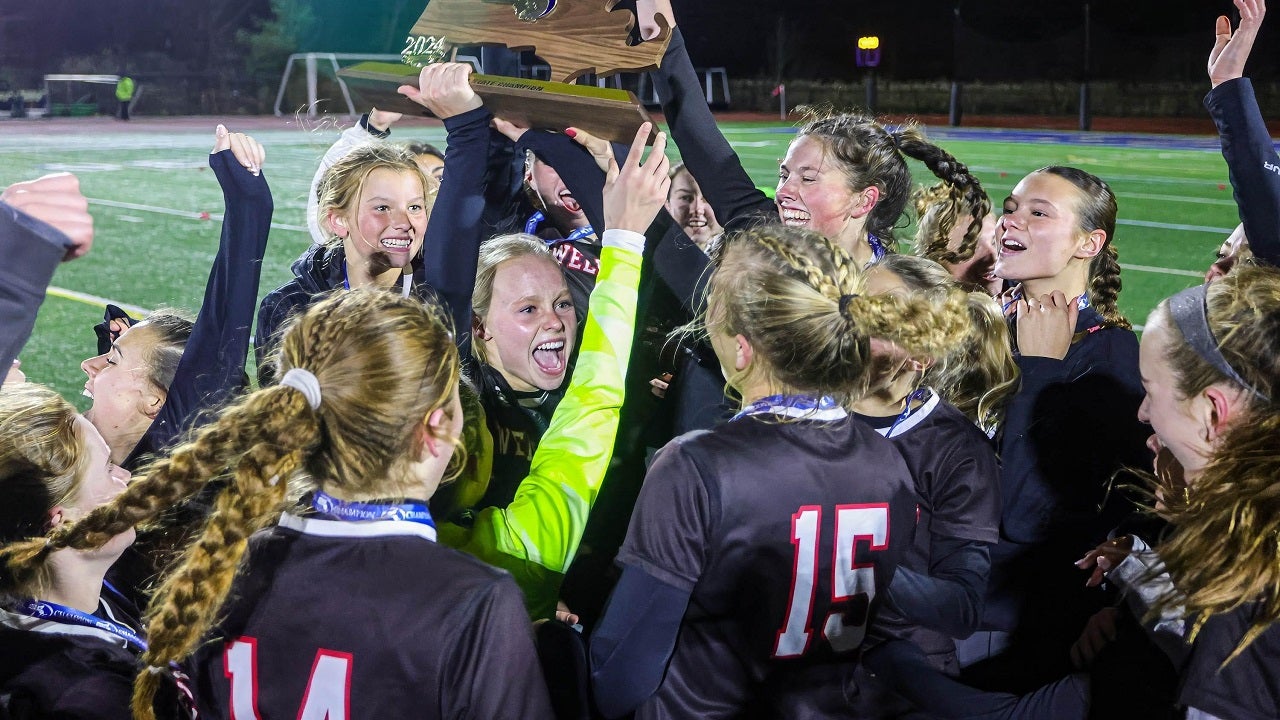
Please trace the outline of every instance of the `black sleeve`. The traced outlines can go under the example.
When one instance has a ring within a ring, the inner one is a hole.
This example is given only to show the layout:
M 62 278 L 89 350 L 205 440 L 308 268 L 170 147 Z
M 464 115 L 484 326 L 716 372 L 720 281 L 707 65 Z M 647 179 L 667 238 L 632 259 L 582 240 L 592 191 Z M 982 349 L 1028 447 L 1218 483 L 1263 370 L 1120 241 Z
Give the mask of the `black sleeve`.
M 264 173 L 256 176 L 237 164 L 231 150 L 210 155 L 209 162 L 223 190 L 225 211 L 219 247 L 207 282 L 205 295 L 190 338 L 185 347 L 164 406 L 126 462 L 127 467 L 143 454 L 161 450 L 186 431 L 202 410 L 220 405 L 242 386 L 262 265 L 273 212 L 273 202 Z
M 675 587 L 650 575 L 638 567 L 624 566 L 622 577 L 613 591 L 601 622 L 591 637 L 590 650 L 592 687 L 596 705 L 607 718 L 620 717 L 636 709 L 658 689 L 673 651 L 691 594 L 690 590 Z
M 453 630 L 457 633 L 457 640 L 450 649 L 450 655 L 444 664 L 448 675 L 441 686 L 455 689 L 447 696 L 452 705 L 443 716 L 451 718 L 551 718 L 552 714 L 546 687 L 534 648 L 530 623 L 518 589 L 510 577 L 504 575 L 486 589 Z
M 254 347 L 259 387 L 265 387 L 275 382 L 275 371 L 268 359 L 278 343 L 277 335 L 291 305 L 286 300 L 286 288 L 280 288 L 264 297 L 259 305 L 256 331 L 254 335 Z
M 1112 328 L 1095 333 L 1080 342 L 1095 343 L 1079 361 L 1023 356 L 1018 359 L 1023 384 L 1008 406 L 1001 445 L 1003 465 L 1001 481 L 1003 539 L 1034 546 L 1052 540 L 1076 553 L 1090 549 L 1129 513 L 1121 493 L 1113 491 L 1113 475 L 1123 467 L 1149 468 L 1150 456 L 1144 444 L 1151 431 L 1135 417 L 1144 394 L 1137 376 L 1136 342 L 1128 330 Z
M 38 311 L 55 270 L 71 243 L 60 231 L 4 203 L 0 203 L 0 255 L 5 259 L 0 265 L 0 382 L 8 371 L 33 329 Z
M 523 150 L 531 150 L 542 160 L 555 169 L 581 207 L 588 220 L 599 236 L 605 228 L 602 193 L 605 180 L 605 175 L 596 164 L 595 160 L 586 149 L 564 134 L 545 131 L 531 130 L 524 133 L 517 144 L 517 154 L 523 156 Z
M 889 603 L 911 623 L 960 639 L 969 637 L 979 626 L 982 618 L 983 600 L 990 568 L 989 543 L 955 538 L 935 537 L 931 544 L 931 561 L 928 575 L 899 565 L 888 590 Z
M 519 147 L 529 149 L 555 169 L 579 203 L 592 226 L 599 232 L 605 228 L 602 195 L 605 177 L 587 150 L 563 134 L 530 130 L 522 136 Z M 695 315 L 702 295 L 702 287 L 707 277 L 708 257 L 675 223 L 668 220 L 669 228 L 659 243 L 653 243 L 654 269 L 673 294 L 680 299 L 690 313 Z M 614 144 L 615 155 L 621 150 L 620 165 L 629 149 Z M 664 216 L 667 210 L 663 209 L 659 213 Z
M 648 471 L 628 529 L 627 537 L 617 556 L 617 562 L 644 570 L 648 575 L 679 589 L 691 591 L 702 572 L 713 532 L 715 511 L 703 471 L 682 443 L 672 443 L 659 452 Z
M 672 135 L 691 174 L 698 182 L 722 225 L 727 229 L 733 229 L 762 214 L 777 216 L 773 202 L 758 189 L 743 167 L 739 158 L 720 131 L 707 104 L 679 27 L 673 29 L 661 67 L 650 72 Z
M 993 544 L 998 541 L 1001 512 L 1000 503 L 1000 467 L 994 449 L 975 433 L 949 435 L 951 450 L 942 455 L 934 470 L 929 502 L 931 508 L 930 527 L 933 538 L 952 538 Z
M 1222 148 L 1240 217 L 1253 254 L 1271 265 L 1280 265 L 1280 161 L 1257 103 L 1249 78 L 1238 78 L 1221 83 L 1205 97 L 1204 102 L 1219 131 Z
M 493 114 L 482 107 L 443 120 L 449 137 L 443 179 L 427 227 L 423 245 L 422 278 L 438 295 L 454 323 L 456 343 L 465 355 L 469 353 L 472 312 L 471 306 L 480 246 L 484 233 L 482 222 L 485 206 L 485 184 L 490 135 L 489 124 Z
M 867 670 L 912 704 L 916 709 L 938 718 L 964 718 L 970 720 L 1027 720 L 1051 718 L 1055 720 L 1084 720 L 1089 710 L 1088 680 L 1079 675 L 1071 675 L 1021 696 L 980 690 L 966 685 L 934 668 L 920 649 L 908 641 L 897 640 L 882 644 L 864 654 L 863 663 Z

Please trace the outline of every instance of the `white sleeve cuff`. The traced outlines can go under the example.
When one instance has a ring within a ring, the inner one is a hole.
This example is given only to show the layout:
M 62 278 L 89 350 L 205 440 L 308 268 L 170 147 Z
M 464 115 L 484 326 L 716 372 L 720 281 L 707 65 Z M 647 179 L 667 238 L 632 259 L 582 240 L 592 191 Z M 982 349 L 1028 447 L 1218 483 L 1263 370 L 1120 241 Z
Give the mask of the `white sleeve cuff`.
M 641 233 L 622 229 L 610 228 L 605 230 L 601 238 L 602 245 L 606 247 L 613 247 L 642 254 L 645 246 L 645 236 Z

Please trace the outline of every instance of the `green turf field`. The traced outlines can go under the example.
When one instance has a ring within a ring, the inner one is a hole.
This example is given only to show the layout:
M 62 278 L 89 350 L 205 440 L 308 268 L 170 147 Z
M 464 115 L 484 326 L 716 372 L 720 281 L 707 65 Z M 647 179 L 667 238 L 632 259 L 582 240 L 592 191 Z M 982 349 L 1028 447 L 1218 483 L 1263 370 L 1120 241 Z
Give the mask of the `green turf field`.
M 30 342 L 22 353 L 23 367 L 32 379 L 52 385 L 69 398 L 78 398 L 85 378 L 78 365 L 96 346 L 90 326 L 101 319 L 101 306 L 91 298 L 68 299 L 60 288 L 149 309 L 164 305 L 197 309 L 219 235 L 221 194 L 207 163 L 213 128 L 206 132 L 126 133 L 99 132 L 75 136 L 0 135 L 0 186 L 49 172 L 67 170 L 78 174 L 95 219 L 96 239 L 91 255 L 60 267 Z M 1073 164 L 1110 181 L 1119 197 L 1121 217 L 1116 240 L 1125 269 L 1121 306 L 1138 325 L 1158 300 L 1198 281 L 1220 242 L 1238 220 L 1230 192 L 1219 187 L 1228 177 L 1221 155 L 1202 139 L 1196 149 L 1115 147 L 1097 143 L 1098 134 L 1085 144 L 1072 144 L 1047 135 L 1011 142 L 1006 134 L 962 133 L 963 139 L 950 139 L 939 129 L 939 142 L 972 167 L 997 204 L 1024 173 L 1047 164 Z M 310 243 L 304 224 L 304 198 L 317 161 L 336 136 L 336 130 L 265 131 L 256 135 L 267 148 L 266 172 L 277 204 L 262 280 L 262 295 L 289 278 L 289 263 Z M 725 123 L 723 129 L 759 186 L 772 186 L 790 134 L 786 128 L 755 123 Z M 443 143 L 442 128 L 398 128 L 396 137 Z M 916 179 L 929 180 L 927 171 L 915 164 Z

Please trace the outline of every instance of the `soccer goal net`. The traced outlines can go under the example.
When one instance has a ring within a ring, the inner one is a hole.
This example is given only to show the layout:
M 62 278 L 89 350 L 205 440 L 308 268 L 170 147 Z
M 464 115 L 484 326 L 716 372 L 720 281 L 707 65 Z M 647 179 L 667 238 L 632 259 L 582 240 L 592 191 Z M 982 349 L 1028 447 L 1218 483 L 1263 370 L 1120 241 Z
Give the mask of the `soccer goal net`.
M 112 115 L 116 113 L 117 103 L 115 91 L 119 76 L 115 75 L 69 74 L 51 74 L 44 76 L 44 83 L 47 113 L 56 116 L 89 116 L 101 114 Z

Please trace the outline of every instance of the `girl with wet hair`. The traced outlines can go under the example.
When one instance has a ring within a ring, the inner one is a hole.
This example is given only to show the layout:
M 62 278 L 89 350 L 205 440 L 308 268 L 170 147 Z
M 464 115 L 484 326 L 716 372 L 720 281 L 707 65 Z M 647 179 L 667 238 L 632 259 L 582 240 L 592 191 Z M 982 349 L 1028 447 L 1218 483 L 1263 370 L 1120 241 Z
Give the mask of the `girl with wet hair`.
M 130 474 L 109 461 L 109 448 L 92 424 L 52 390 L 35 384 L 19 384 L 0 393 L 0 491 L 5 499 L 0 514 L 0 564 L 0 714 L 7 718 L 66 717 L 131 718 L 129 688 L 147 644 L 132 606 L 103 582 L 108 568 L 134 540 L 133 528 L 124 528 L 96 549 L 43 548 L 45 534 L 68 526 L 124 490 Z M 166 681 L 155 708 L 161 717 L 185 717 L 174 684 Z
M 216 478 L 228 477 L 206 526 L 165 578 L 146 613 L 149 644 L 135 687 L 134 711 L 146 719 L 153 693 L 172 662 L 188 663 L 201 715 L 251 717 L 285 712 L 321 715 L 356 708 L 371 717 L 392 716 L 411 706 L 438 717 L 545 717 L 550 715 L 519 592 L 507 575 L 436 543 L 436 526 L 425 503 L 445 479 L 463 423 L 457 390 L 460 369 L 453 334 L 442 314 L 418 301 L 371 289 L 339 294 L 310 308 L 291 323 L 280 345 L 282 383 L 256 391 L 230 406 L 115 499 L 31 547 L 37 555 L 65 548 L 91 549 L 198 492 Z M 300 504 L 289 508 L 285 489 L 292 480 L 312 489 Z M 377 611 L 358 624 L 343 620 L 355 600 Z
M 973 662 L 997 653 L 1001 658 L 970 670 L 973 681 L 995 689 L 1020 691 L 1042 684 L 1070 669 L 1068 650 L 1088 618 L 1106 602 L 1101 590 L 1086 588 L 1070 565 L 1135 509 L 1126 493 L 1111 491 L 1122 468 L 1149 466 L 1146 431 L 1135 415 L 1141 399 L 1136 337 L 1115 303 L 1121 286 L 1115 241 L 1116 199 L 1107 183 L 1077 168 L 1054 166 L 1040 169 L 1024 177 L 1006 198 L 997 231 L 996 275 L 1015 285 L 1003 295 L 1022 382 L 1007 408 L 997 447 L 1003 462 L 1001 542 L 994 548 L 984 627 L 1000 634 L 978 634 L 961 645 L 961 662 Z
M 736 717 L 747 711 L 778 717 L 807 716 L 842 708 L 857 653 L 914 526 L 915 500 L 909 470 L 892 444 L 849 415 L 848 408 L 871 384 L 873 339 L 882 339 L 917 355 L 939 355 L 962 338 L 967 321 L 959 301 L 938 310 L 925 300 L 866 295 L 860 263 L 823 236 L 797 228 L 767 226 L 727 235 L 718 253 L 701 322 L 730 386 L 741 395 L 742 409 L 728 424 L 682 436 L 660 451 L 646 477 L 619 560 L 624 571 L 591 642 L 593 684 L 599 708 L 610 718 L 635 710 L 637 717 Z

